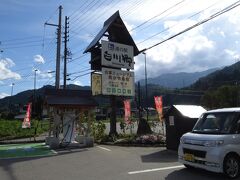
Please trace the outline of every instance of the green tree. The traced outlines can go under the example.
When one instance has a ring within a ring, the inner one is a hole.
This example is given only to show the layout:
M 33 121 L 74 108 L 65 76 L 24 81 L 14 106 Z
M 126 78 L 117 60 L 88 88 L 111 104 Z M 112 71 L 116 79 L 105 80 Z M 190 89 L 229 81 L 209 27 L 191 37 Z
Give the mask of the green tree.
M 233 107 L 237 107 L 239 104 L 239 92 L 240 88 L 237 86 L 221 86 L 215 90 L 211 90 L 206 92 L 203 97 L 202 100 L 202 104 L 206 107 L 210 108 L 211 109 L 218 108 Z

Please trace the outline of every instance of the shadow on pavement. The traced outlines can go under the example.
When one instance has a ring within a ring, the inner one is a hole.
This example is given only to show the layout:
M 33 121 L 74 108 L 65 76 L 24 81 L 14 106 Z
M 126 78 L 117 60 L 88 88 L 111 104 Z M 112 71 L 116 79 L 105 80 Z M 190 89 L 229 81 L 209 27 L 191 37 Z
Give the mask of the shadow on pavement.
M 174 171 L 168 175 L 165 179 L 166 180 L 174 180 L 178 179 L 185 180 L 218 180 L 226 180 L 226 178 L 223 174 L 217 173 L 215 173 L 207 171 L 200 169 L 194 169 L 196 168 L 189 169 L 185 168 L 183 169 Z
M 177 152 L 169 150 L 160 150 L 162 151 L 155 152 L 147 155 L 143 155 L 141 156 L 142 162 L 147 162 L 145 163 L 152 162 L 177 162 L 178 160 Z
M 9 179 L 14 180 L 18 180 L 17 176 L 16 178 L 13 171 L 12 166 L 16 163 L 27 161 L 31 161 L 39 159 L 50 158 L 54 158 L 56 156 L 62 156 L 70 154 L 75 153 L 86 151 L 88 151 L 88 149 L 84 148 L 62 148 L 64 149 L 60 149 L 54 150 L 58 153 L 56 155 L 46 156 L 31 157 L 19 158 L 18 158 L 0 159 L 0 168 L 2 168 L 8 174 L 9 178 Z

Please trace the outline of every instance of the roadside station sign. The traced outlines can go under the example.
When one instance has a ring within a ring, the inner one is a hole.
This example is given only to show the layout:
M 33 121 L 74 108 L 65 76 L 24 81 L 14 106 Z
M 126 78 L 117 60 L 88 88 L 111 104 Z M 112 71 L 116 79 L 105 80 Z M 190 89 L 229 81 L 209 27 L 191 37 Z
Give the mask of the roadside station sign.
M 101 58 L 102 66 L 113 67 L 130 69 L 134 69 L 134 51 L 132 46 L 127 45 L 113 42 L 101 40 L 102 48 Z
M 133 96 L 135 95 L 134 76 L 134 72 L 128 71 L 124 71 L 108 68 L 102 68 L 102 94 L 105 95 L 127 96 Z

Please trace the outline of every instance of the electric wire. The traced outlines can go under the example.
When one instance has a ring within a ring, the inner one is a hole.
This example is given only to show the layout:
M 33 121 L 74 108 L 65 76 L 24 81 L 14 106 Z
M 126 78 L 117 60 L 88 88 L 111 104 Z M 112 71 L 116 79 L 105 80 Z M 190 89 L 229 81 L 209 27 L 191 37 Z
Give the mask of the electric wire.
M 85 8 L 82 9 L 86 11 L 81 12 L 78 16 L 72 17 L 70 21 L 72 24 L 77 21 L 81 19 L 79 18 L 83 18 L 86 14 L 86 13 L 96 6 L 97 3 L 101 1 L 94 2 L 96 1 L 96 0 L 92 0 Z M 94 3 L 93 5 L 91 4 Z
M 160 16 L 165 13 L 171 9 L 172 9 L 183 3 L 185 0 L 183 0 L 166 9 L 160 13 L 154 16 L 140 24 L 130 30 L 130 32 L 131 32 L 140 27 L 144 25 L 154 19 Z
M 189 27 L 172 36 L 170 36 L 170 37 L 151 46 L 140 51 L 140 53 L 144 52 L 157 46 L 178 36 L 186 32 L 203 24 L 223 14 L 239 6 L 240 5 L 239 3 L 240 1 L 238 1 L 234 3 L 219 11 L 213 14 L 209 17 Z
M 140 44 L 150 39 L 152 39 L 152 38 L 157 36 L 167 31 L 168 31 L 173 28 L 180 24 L 182 22 L 178 22 L 173 25 L 169 27 L 165 28 L 161 31 L 147 38 L 146 39 L 139 42 L 136 43 L 139 44 Z M 193 18 L 194 17 L 202 13 L 208 9 L 214 6 L 216 6 L 214 5 L 221 3 L 218 1 L 205 8 L 196 13 L 193 13 L 195 14 L 188 16 L 190 17 L 185 18 L 184 20 Z
M 86 73 L 76 76 L 72 79 L 70 80 L 73 81 L 77 79 L 80 77 L 81 77 L 91 74 L 93 71 Z
M 105 10 L 100 11 L 103 13 L 99 14 L 96 18 L 96 15 L 92 13 L 89 17 L 88 15 L 88 18 L 86 18 L 76 27 L 71 30 L 77 31 L 76 30 L 80 31 L 82 30 L 88 25 L 92 23 L 101 17 L 102 17 L 102 15 L 106 12 L 105 8 L 106 9 L 107 6 L 108 8 L 108 5 L 112 3 L 114 0 L 110 0 L 111 3 L 110 3 L 107 1 L 102 1 L 101 5 L 100 3 L 98 7 L 99 9 L 105 2 L 105 6 L 106 5 L 104 9 Z M 92 17 L 94 17 L 95 15 L 95 18 Z M 120 2 L 119 0 L 118 2 Z M 101 11 L 104 11 L 104 12 L 103 12 Z
M 89 2 L 89 0 L 84 0 L 86 1 L 81 1 L 82 3 L 78 8 L 69 15 L 69 18 L 70 16 L 73 21 L 78 15 L 79 17 L 79 14 L 76 13 L 82 10 L 87 8 L 84 6 L 88 4 L 85 2 Z M 77 15 L 74 16 L 74 14 L 77 14 Z M 95 0 L 92 0 L 90 3 L 93 1 Z

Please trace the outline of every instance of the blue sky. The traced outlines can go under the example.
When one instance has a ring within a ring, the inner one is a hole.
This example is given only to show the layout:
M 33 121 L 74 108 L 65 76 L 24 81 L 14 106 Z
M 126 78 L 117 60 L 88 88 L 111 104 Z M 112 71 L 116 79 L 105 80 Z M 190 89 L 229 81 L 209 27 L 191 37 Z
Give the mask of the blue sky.
M 0 51 L 0 98 L 11 95 L 11 84 L 14 83 L 13 90 L 13 94 L 29 89 L 33 89 L 34 81 L 34 70 L 37 69 L 37 89 L 47 84 L 54 85 L 55 80 L 54 73 L 47 73 L 55 70 L 56 40 L 56 27 L 44 26 L 44 22 L 53 23 L 57 23 L 59 5 L 63 5 L 63 16 L 70 16 L 70 33 L 69 48 L 72 53 L 72 59 L 68 63 L 68 71 L 71 79 L 67 84 L 90 85 L 89 71 L 89 54 L 83 56 L 83 51 L 101 28 L 105 20 L 118 10 L 121 16 L 137 45 L 140 50 L 148 47 L 163 40 L 196 23 L 206 18 L 227 6 L 238 1 L 234 0 L 217 0 L 213 1 L 201 0 L 171 0 L 167 1 L 161 0 L 80 0 L 2 0 L 0 8 L 1 25 L 0 32 Z M 229 65 L 239 60 L 239 49 L 240 29 L 239 6 L 213 20 L 154 48 L 146 52 L 147 54 L 148 77 L 155 77 L 163 73 L 180 72 L 192 72 L 206 70 L 210 68 L 220 67 Z M 135 60 L 135 79 L 138 80 L 144 78 L 144 59 L 143 55 L 139 55 Z M 61 79 L 63 72 L 63 64 L 61 60 Z

